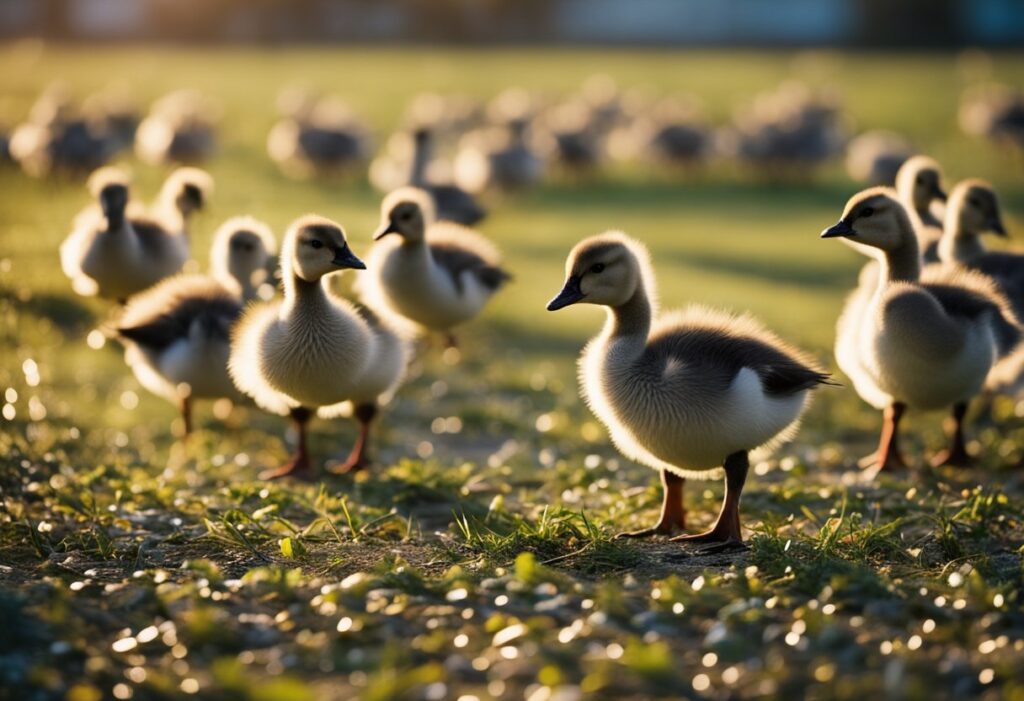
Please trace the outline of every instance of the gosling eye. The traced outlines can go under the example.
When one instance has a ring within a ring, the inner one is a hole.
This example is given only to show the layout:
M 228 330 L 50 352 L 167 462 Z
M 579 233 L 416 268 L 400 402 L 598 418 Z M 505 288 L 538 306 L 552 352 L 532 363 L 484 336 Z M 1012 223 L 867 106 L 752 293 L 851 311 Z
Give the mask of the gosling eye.
M 925 184 L 925 180 L 924 180 L 923 176 L 918 176 L 916 180 L 917 184 L 921 185 Z
M 310 245 L 315 249 L 319 249 L 323 247 L 324 245 L 322 241 L 318 239 L 314 239 L 310 241 Z
M 596 263 L 590 267 L 590 272 L 598 274 L 604 271 L 606 267 L 604 263 Z
M 980 208 L 981 204 L 979 200 L 973 197 L 968 199 L 968 203 L 973 207 Z
M 399 215 L 399 219 L 403 221 L 408 221 L 412 219 L 412 213 L 407 211 L 405 212 L 404 212 Z

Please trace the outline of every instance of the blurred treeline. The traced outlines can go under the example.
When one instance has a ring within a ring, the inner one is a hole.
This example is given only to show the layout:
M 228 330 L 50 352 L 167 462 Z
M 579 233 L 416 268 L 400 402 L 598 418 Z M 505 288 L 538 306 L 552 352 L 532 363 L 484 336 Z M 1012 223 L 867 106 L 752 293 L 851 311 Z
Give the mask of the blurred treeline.
M 1019 0 L 3 0 L 0 4 L 0 36 L 56 39 L 277 42 L 361 41 L 472 43 L 602 43 L 643 45 L 804 46 L 817 45 L 905 48 L 941 48 L 974 45 L 1016 47 L 1024 45 L 1024 3 Z

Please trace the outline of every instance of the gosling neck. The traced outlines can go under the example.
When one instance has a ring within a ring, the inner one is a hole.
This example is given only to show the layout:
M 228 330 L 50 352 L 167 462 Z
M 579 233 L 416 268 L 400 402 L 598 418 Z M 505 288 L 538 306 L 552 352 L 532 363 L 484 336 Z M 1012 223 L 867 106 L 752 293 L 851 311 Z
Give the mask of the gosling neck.
M 284 314 L 289 316 L 298 315 L 310 318 L 318 318 L 320 310 L 328 303 L 325 287 L 326 282 L 324 277 L 314 281 L 306 281 L 293 271 L 284 279 L 285 297 L 283 308 Z
M 239 278 L 234 278 L 240 289 L 239 295 L 243 302 L 248 302 L 257 298 L 258 294 L 257 287 L 252 282 L 251 277 L 243 279 Z
M 426 243 L 425 225 L 424 230 L 413 236 L 409 237 L 401 235 L 401 241 L 400 245 L 402 249 L 406 251 L 420 253 L 420 252 L 429 253 L 429 248 Z
M 105 214 L 106 230 L 109 233 L 119 233 L 127 230 L 127 220 L 124 208 L 113 210 Z
M 975 232 L 969 230 L 964 226 L 958 211 L 954 209 L 947 216 L 943 234 L 939 243 L 939 256 L 942 261 L 948 263 L 958 262 L 963 263 L 968 263 L 985 252 L 985 248 L 979 235 Z
M 223 268 L 216 271 L 214 275 L 222 284 L 234 290 L 243 302 L 251 301 L 257 297 L 257 285 L 254 284 L 253 277 L 256 271 L 245 269 L 240 269 L 229 264 Z
M 915 204 L 914 209 L 916 215 L 922 224 L 928 227 L 937 227 L 941 228 L 942 223 L 930 209 L 931 199 L 921 205 Z
M 608 320 L 606 324 L 606 332 L 611 339 L 627 339 L 634 340 L 638 339 L 641 343 L 645 343 L 650 331 L 652 320 L 652 307 L 644 286 L 640 283 L 631 297 L 621 305 L 613 307 L 608 307 Z
M 917 281 L 921 273 L 921 266 L 920 251 L 916 236 L 912 235 L 905 238 L 903 242 L 899 247 L 884 251 L 881 257 L 882 273 L 880 279 L 885 282 L 908 281 Z
M 424 184 L 426 180 L 427 167 L 431 158 L 431 146 L 429 142 L 429 137 L 424 136 L 420 137 L 415 137 L 413 154 L 410 171 L 409 180 L 410 184 L 418 186 Z

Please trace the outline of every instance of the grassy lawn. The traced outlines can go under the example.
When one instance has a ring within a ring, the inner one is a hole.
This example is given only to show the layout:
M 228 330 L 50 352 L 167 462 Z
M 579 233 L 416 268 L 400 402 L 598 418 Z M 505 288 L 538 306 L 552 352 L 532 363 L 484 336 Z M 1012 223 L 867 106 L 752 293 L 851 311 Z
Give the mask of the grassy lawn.
M 654 472 L 620 459 L 576 393 L 575 357 L 603 320 L 593 308 L 548 314 L 543 305 L 561 287 L 565 254 L 579 238 L 610 228 L 624 229 L 651 247 L 665 309 L 694 301 L 753 312 L 783 335 L 813 350 L 830 368 L 834 321 L 862 261 L 846 247 L 817 238 L 855 190 L 838 163 L 807 183 L 765 186 L 723 164 L 684 179 L 625 166 L 583 183 L 554 180 L 534 192 L 489 200 L 493 214 L 481 229 L 503 248 L 516 280 L 464 336 L 461 362 L 451 365 L 427 348 L 383 420 L 375 445 L 380 464 L 365 474 L 313 483 L 258 481 L 257 471 L 287 456 L 284 421 L 241 406 L 220 419 L 202 406 L 197 437 L 184 449 L 172 438 L 173 407 L 141 390 L 112 342 L 92 349 L 85 339 L 109 314 L 105 304 L 74 297 L 58 266 L 57 247 L 87 196 L 79 181 L 31 181 L 11 167 L 0 168 L 0 387 L 6 404 L 0 430 L 0 699 L 210 698 L 295 701 L 314 698 L 575 700 L 581 698 L 1024 698 L 1024 484 L 1024 409 L 1005 399 L 995 404 L 996 422 L 971 429 L 982 458 L 976 470 L 916 470 L 866 485 L 857 480 L 856 459 L 872 448 L 880 420 L 848 387 L 822 390 L 797 440 L 754 468 L 743 502 L 750 552 L 700 557 L 674 543 L 613 541 L 612 535 L 653 521 L 660 500 Z M 665 91 L 694 91 L 719 122 L 755 93 L 793 76 L 838 89 L 857 127 L 901 130 L 946 166 L 947 179 L 986 176 L 1001 192 L 1010 233 L 1024 231 L 1024 185 L 1020 159 L 962 135 L 956 126 L 957 98 L 970 72 L 953 56 L 609 51 L 210 50 L 59 48 L 22 44 L 0 47 L 0 119 L 18 120 L 43 86 L 60 77 L 80 96 L 117 79 L 132 85 L 142 104 L 171 89 L 193 85 L 222 101 L 220 155 L 208 164 L 218 190 L 195 228 L 194 251 L 203 266 L 213 231 L 227 216 L 250 212 L 279 232 L 296 216 L 313 210 L 342 222 L 358 255 L 377 224 L 379 196 L 364 181 L 295 183 L 280 176 L 263 152 L 278 88 L 295 81 L 341 93 L 384 140 L 412 94 L 427 89 L 488 96 L 507 84 L 565 92 L 596 71 Z M 909 416 L 908 445 L 917 462 L 942 444 L 941 415 Z M 721 498 L 720 482 L 695 482 L 686 495 L 694 528 L 711 523 Z M 316 421 L 312 444 L 318 455 L 343 454 L 355 436 L 353 424 Z M 1024 85 L 1024 55 L 996 55 L 992 78 Z M 138 191 L 149 197 L 166 173 L 133 162 Z

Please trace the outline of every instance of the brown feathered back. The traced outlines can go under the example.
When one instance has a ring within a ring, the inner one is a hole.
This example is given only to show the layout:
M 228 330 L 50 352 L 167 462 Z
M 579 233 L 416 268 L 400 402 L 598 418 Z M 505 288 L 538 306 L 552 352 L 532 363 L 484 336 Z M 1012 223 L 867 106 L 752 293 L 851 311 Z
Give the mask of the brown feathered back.
M 187 338 L 192 324 L 199 321 L 205 325 L 209 332 L 228 340 L 230 327 L 242 312 L 242 305 L 235 295 L 211 278 L 199 275 L 182 275 L 166 279 L 147 291 L 132 298 L 119 321 L 116 331 L 119 336 L 153 349 L 160 350 L 183 338 Z

